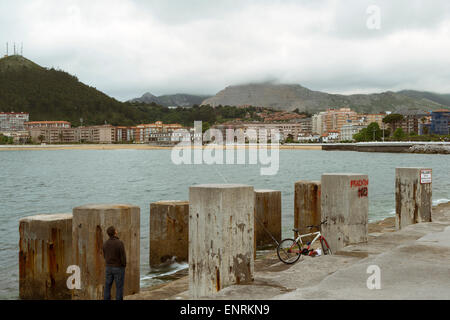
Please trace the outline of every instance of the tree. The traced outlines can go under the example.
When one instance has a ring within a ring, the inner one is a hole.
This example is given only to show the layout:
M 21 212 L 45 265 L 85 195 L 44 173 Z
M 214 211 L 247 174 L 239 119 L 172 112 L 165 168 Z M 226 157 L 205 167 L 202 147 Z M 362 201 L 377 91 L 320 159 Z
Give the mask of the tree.
M 406 136 L 406 135 L 403 130 L 402 128 L 399 128 L 395 130 L 393 134 L 393 138 L 396 140 L 401 140 L 405 138 Z
M 371 123 L 370 123 L 368 127 L 363 129 L 358 133 L 353 136 L 353 137 L 357 142 L 374 141 L 381 141 L 383 136 L 383 132 L 380 128 L 378 124 L 379 123 L 373 122 Z
M 288 135 L 285 141 L 287 143 L 293 143 L 294 141 L 294 136 L 292 134 L 288 134 Z
M 396 122 L 402 121 L 404 117 L 400 114 L 398 114 L 392 113 L 394 114 L 390 114 L 384 117 L 382 121 L 384 122 L 382 123 L 388 123 L 388 124 Z
M 13 139 L 12 137 L 8 137 L 1 134 L 0 135 L 0 144 L 13 144 Z
M 202 132 L 204 133 L 208 130 L 210 129 L 211 125 L 210 126 L 209 122 L 203 122 L 202 125 Z
M 40 135 L 39 134 L 38 139 L 40 142 L 40 143 L 44 142 L 42 141 L 45 140 L 45 136 L 44 135 Z

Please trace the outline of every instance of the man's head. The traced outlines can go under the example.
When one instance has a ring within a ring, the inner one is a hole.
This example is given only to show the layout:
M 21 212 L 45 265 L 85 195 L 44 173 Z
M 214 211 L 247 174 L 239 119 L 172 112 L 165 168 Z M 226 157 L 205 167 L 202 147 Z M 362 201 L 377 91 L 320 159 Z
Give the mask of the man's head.
M 117 232 L 114 226 L 110 226 L 107 230 L 107 233 L 109 237 L 112 237 L 117 235 Z

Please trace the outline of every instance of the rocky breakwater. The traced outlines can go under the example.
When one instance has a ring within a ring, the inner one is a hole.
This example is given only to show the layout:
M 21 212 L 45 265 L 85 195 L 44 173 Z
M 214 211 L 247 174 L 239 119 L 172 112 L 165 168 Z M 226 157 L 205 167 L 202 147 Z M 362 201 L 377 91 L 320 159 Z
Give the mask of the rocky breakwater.
M 438 145 L 423 144 L 419 145 L 415 145 L 411 146 L 408 150 L 409 153 L 413 153 L 432 154 L 450 154 L 450 145 Z

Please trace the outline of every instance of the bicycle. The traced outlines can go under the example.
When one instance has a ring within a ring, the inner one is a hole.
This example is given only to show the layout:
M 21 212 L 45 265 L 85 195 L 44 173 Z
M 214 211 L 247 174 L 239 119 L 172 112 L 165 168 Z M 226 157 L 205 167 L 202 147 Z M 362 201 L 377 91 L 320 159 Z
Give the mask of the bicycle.
M 285 239 L 280 242 L 277 248 L 277 253 L 278 257 L 283 263 L 288 264 L 292 264 L 296 262 L 300 259 L 301 255 L 306 255 L 313 256 L 315 251 L 309 248 L 318 240 L 320 241 L 322 249 L 324 255 L 331 255 L 332 253 L 326 239 L 322 235 L 320 231 L 317 232 L 300 235 L 298 229 L 292 229 L 295 233 L 299 234 L 296 239 Z M 302 249 L 303 245 L 302 238 L 306 237 L 309 236 L 315 236 L 313 240 L 307 243 L 307 248 Z M 320 228 L 323 224 L 327 223 L 327 219 L 318 225 L 305 226 L 311 230 L 313 228 Z

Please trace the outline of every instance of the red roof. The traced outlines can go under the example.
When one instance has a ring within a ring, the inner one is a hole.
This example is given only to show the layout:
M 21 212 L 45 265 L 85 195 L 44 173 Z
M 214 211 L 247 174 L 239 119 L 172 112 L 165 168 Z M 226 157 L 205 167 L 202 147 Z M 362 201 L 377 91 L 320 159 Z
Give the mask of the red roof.
M 70 124 L 70 122 L 66 121 L 28 121 L 30 122 L 25 122 L 25 124 L 48 124 L 59 123 Z

